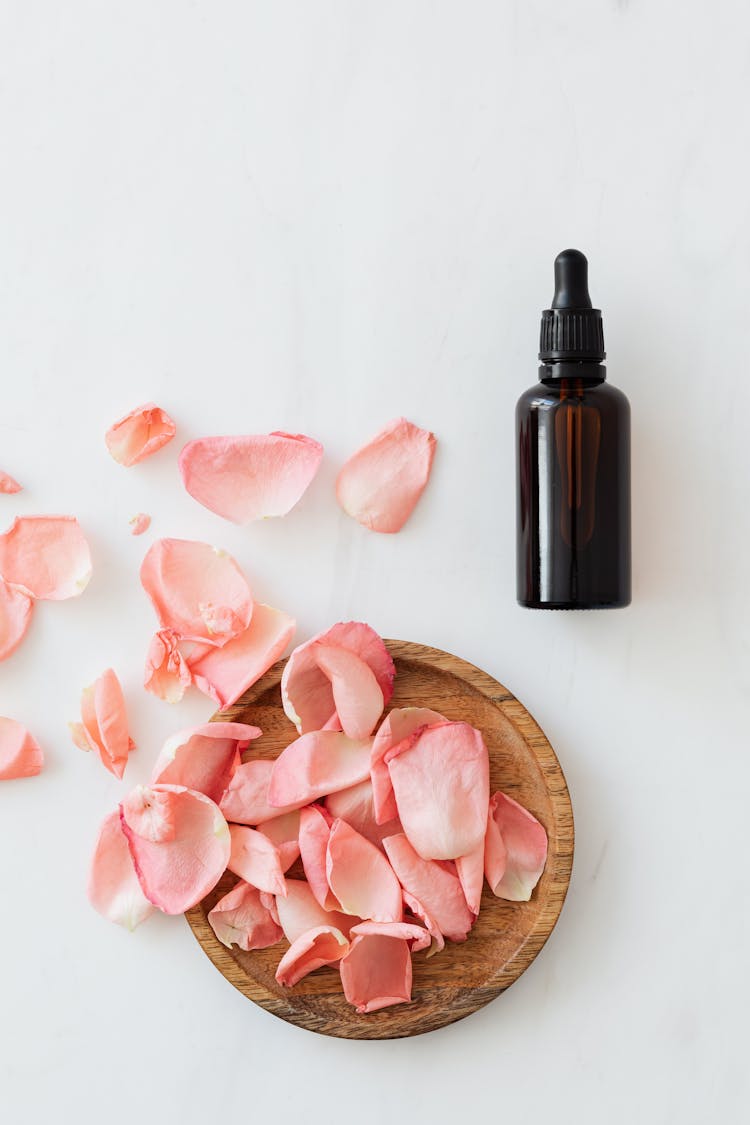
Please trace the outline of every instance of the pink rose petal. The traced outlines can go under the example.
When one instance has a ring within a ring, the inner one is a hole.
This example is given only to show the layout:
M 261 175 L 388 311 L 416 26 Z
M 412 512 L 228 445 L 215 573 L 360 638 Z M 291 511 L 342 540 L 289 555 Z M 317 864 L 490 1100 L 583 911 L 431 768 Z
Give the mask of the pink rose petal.
M 344 913 L 356 915 L 363 919 L 385 922 L 401 922 L 403 914 L 401 886 L 389 862 L 381 851 L 342 820 L 335 820 L 331 826 L 327 847 L 326 872 L 328 883 Z
M 369 778 L 358 784 L 327 796 L 325 802 L 326 808 L 333 818 L 340 818 L 344 820 L 361 835 L 377 846 L 381 846 L 384 837 L 402 832 L 402 827 L 397 817 L 381 825 L 377 823 L 374 813 L 374 800 L 372 783 Z
M 395 667 L 383 641 L 371 627 L 361 622 L 341 622 L 297 647 L 290 655 L 281 682 L 282 699 L 285 712 L 301 733 L 328 728 L 341 729 L 330 678 L 317 662 L 320 648 L 342 648 L 352 653 L 370 667 L 383 695 L 384 706 L 392 696 Z
M 19 492 L 22 490 L 22 486 L 12 477 L 8 474 L 0 470 L 0 493 L 7 494 L 14 494 Z
M 536 818 L 519 804 L 501 792 L 496 792 L 490 800 L 485 849 L 485 871 L 489 885 L 496 896 L 513 901 L 528 901 L 546 865 L 548 844 L 546 831 Z
M 486 830 L 486 815 L 489 799 L 489 760 L 485 744 L 479 731 L 464 722 L 446 722 L 418 730 L 387 752 L 384 759 L 389 769 L 398 811 L 405 833 L 416 850 L 425 859 L 453 859 L 473 851 L 484 837 Z
M 0 536 L 0 574 L 8 582 L 20 587 L 31 597 L 44 600 L 62 600 L 80 595 L 87 586 L 92 572 L 90 551 L 77 520 L 71 516 L 23 516 L 16 518 L 10 528 Z
M 154 907 L 145 896 L 141 888 L 129 850 L 128 843 L 121 826 L 119 811 L 115 811 L 106 817 L 100 828 L 90 868 L 87 893 L 92 906 L 104 917 L 132 931 L 153 913 Z
M 231 849 L 227 867 L 235 874 L 260 890 L 276 895 L 286 895 L 286 886 L 279 851 L 270 839 L 257 830 L 244 826 L 232 824 L 229 828 L 231 840 Z
M 253 613 L 253 599 L 247 582 L 236 562 L 229 554 L 203 542 L 175 539 L 159 539 L 151 546 L 142 563 L 140 574 L 142 584 L 154 607 L 162 629 L 170 628 L 182 639 L 221 647 L 245 630 L 249 624 Z
M 238 766 L 222 799 L 220 808 L 228 821 L 244 825 L 257 826 L 284 814 L 297 810 L 307 803 L 305 800 L 282 807 L 271 806 L 268 802 L 268 789 L 275 764 L 272 760 L 257 759 L 249 761 Z
M 168 784 L 178 785 L 203 793 L 216 803 L 219 804 L 240 761 L 239 753 L 263 733 L 258 727 L 229 722 L 217 722 L 201 725 L 175 734 L 167 740 L 152 771 L 151 785 Z
M 43 753 L 37 742 L 24 726 L 15 720 L 0 716 L 0 781 L 39 775 L 43 767 Z
M 445 948 L 445 938 L 434 918 L 418 900 L 404 889 L 403 899 L 406 907 L 416 919 L 420 920 L 429 934 L 432 943 L 427 953 L 428 958 Z
M 468 907 L 476 917 L 480 913 L 481 899 L 484 880 L 484 867 L 485 843 L 483 839 L 473 851 L 455 860 L 456 872 L 462 887 Z
M 227 519 L 240 524 L 263 518 L 286 515 L 300 499 L 318 471 L 323 455 L 323 446 L 306 436 L 275 432 L 270 434 L 256 435 L 206 437 L 188 443 L 180 453 L 179 464 L 184 486 L 190 495 L 208 509 Z
M 258 830 L 270 840 L 278 850 L 282 870 L 284 874 L 300 856 L 299 836 L 300 814 L 298 809 L 268 820 L 261 825 Z
M 81 724 L 71 724 L 71 731 L 75 744 L 80 748 L 95 751 L 106 768 L 118 778 L 122 778 L 130 752 L 136 747 L 130 736 L 124 696 L 118 678 L 112 669 L 107 669 L 93 684 L 81 691 Z
M 378 935 L 403 939 L 407 941 L 412 952 L 417 952 L 430 946 L 431 942 L 430 934 L 424 927 L 406 922 L 385 922 L 363 921 L 351 927 L 350 935 Z
M 151 516 L 146 513 L 140 512 L 130 519 L 131 535 L 138 536 L 146 532 L 149 528 L 151 524 Z
M 295 620 L 283 611 L 256 602 L 250 626 L 221 649 L 204 648 L 188 660 L 196 687 L 216 701 L 222 710 L 228 708 L 280 658 L 293 636 L 296 626 Z
M 0 578 L 0 662 L 10 656 L 20 644 L 29 626 L 33 609 L 33 600 L 22 588 L 13 585 Z
M 341 977 L 346 999 L 362 1014 L 411 1000 L 412 964 L 408 941 L 402 938 L 375 934 L 361 934 L 355 937 L 340 965 Z
M 148 403 L 136 408 L 112 425 L 105 434 L 105 441 L 112 458 L 122 465 L 128 467 L 142 461 L 160 449 L 174 437 L 176 430 L 175 424 L 165 412 L 153 403 Z
M 282 935 L 282 929 L 274 920 L 271 913 L 261 900 L 262 892 L 240 880 L 233 889 L 221 898 L 207 915 L 208 921 L 219 941 L 229 949 L 234 944 L 245 951 L 269 947 L 279 941 Z
M 396 744 L 401 742 L 422 727 L 446 721 L 441 714 L 426 708 L 410 707 L 408 708 L 394 708 L 386 717 L 376 733 L 371 756 L 371 780 L 373 788 L 374 809 L 377 823 L 384 824 L 396 818 L 398 813 L 389 770 L 384 757 Z
M 379 532 L 397 533 L 408 520 L 428 481 L 435 451 L 436 439 L 433 434 L 416 426 L 402 417 L 390 423 L 346 462 L 339 473 L 336 486 L 337 499 L 344 510 L 366 527 Z
M 276 907 L 280 924 L 288 941 L 292 944 L 303 934 L 320 927 L 334 927 L 347 936 L 356 919 L 337 911 L 329 911 L 322 908 L 313 894 L 308 883 L 303 880 L 286 879 L 287 896 L 276 898 Z
M 426 913 L 443 936 L 457 942 L 465 939 L 474 922 L 474 917 L 467 904 L 458 876 L 446 865 L 421 858 L 403 833 L 384 839 L 383 844 L 390 863 L 404 890 L 404 898 L 411 910 L 421 917 Z
M 341 905 L 329 886 L 327 871 L 327 852 L 332 822 L 325 810 L 318 805 L 311 805 L 300 809 L 300 822 L 299 839 L 301 858 L 305 875 L 313 895 L 323 909 L 327 911 L 338 911 Z
M 153 694 L 170 703 L 180 702 L 186 690 L 192 684 L 192 674 L 188 663 L 178 647 L 178 636 L 172 629 L 166 628 L 158 631 L 152 639 L 148 650 L 144 672 L 144 687 Z
M 140 791 L 142 805 L 166 795 L 166 807 L 160 810 L 160 819 L 171 818 L 171 827 L 161 839 L 150 839 L 137 831 L 146 818 L 141 814 L 134 820 L 135 828 L 128 821 L 129 807 L 125 801 L 120 807 L 121 822 L 140 883 L 146 897 L 167 914 L 180 914 L 191 908 L 213 889 L 227 866 L 230 854 L 230 839 L 228 827 L 216 804 L 204 795 L 181 787 L 168 785 Z
M 318 665 L 330 681 L 335 708 L 343 731 L 352 739 L 365 739 L 371 734 L 382 713 L 384 704 L 383 693 L 371 668 L 355 654 L 345 648 L 321 645 L 317 649 L 316 658 Z
M 286 807 L 310 803 L 329 793 L 352 786 L 368 777 L 371 748 L 371 739 L 355 741 L 341 732 L 328 730 L 311 732 L 301 736 L 284 749 L 275 762 L 268 789 L 268 803 L 273 806 Z
M 321 967 L 332 964 L 340 960 L 349 948 L 349 943 L 345 936 L 333 926 L 321 926 L 302 935 L 295 940 L 280 961 L 276 973 L 276 979 L 282 986 L 291 987 L 297 984 L 303 977 Z

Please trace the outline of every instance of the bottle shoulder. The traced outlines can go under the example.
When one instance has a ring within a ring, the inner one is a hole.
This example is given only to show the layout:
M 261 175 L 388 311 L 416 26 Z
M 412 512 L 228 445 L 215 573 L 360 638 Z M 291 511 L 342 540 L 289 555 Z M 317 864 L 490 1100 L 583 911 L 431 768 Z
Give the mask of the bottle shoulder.
M 517 404 L 517 413 L 524 414 L 539 410 L 550 411 L 574 403 L 601 409 L 610 413 L 628 415 L 630 411 L 629 401 L 623 391 L 606 380 L 593 383 L 565 379 L 546 382 L 537 382 L 520 395 Z

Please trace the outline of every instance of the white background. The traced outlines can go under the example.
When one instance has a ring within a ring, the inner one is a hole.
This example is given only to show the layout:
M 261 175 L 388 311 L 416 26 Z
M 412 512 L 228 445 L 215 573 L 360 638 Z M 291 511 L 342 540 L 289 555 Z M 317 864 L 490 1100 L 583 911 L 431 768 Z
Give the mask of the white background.
M 0 18 L 0 466 L 26 485 L 20 496 L 0 498 L 3 513 L 74 512 L 93 544 L 94 578 L 80 601 L 40 604 L 25 644 L 0 670 L 0 712 L 26 722 L 46 749 L 45 773 L 0 789 L 0 1117 L 9 1123 L 245 1120 L 249 1121 L 456 1122 L 696 1123 L 741 1121 L 749 1087 L 745 1054 L 748 998 L 747 811 L 750 662 L 747 318 L 750 311 L 748 188 L 750 17 L 742 0 L 331 2 L 1 0 Z M 450 649 L 496 675 L 534 712 L 557 750 L 572 790 L 578 835 L 573 885 L 559 926 L 537 962 L 508 993 L 466 1022 L 410 1042 L 348 1043 L 323 1039 L 276 1021 L 227 985 L 202 954 L 182 919 L 155 918 L 132 935 L 104 922 L 85 901 L 85 870 L 98 823 L 125 790 L 68 739 L 81 688 L 111 664 L 123 680 L 137 744 L 125 782 L 144 781 L 165 736 L 212 713 L 202 696 L 172 708 L 142 692 L 140 671 L 154 620 L 137 578 L 144 549 L 161 534 L 206 539 L 235 553 L 260 597 L 297 615 L 301 638 L 341 618 L 365 618 L 381 632 Z M 553 255 L 570 244 L 589 254 L 593 300 L 604 308 L 609 377 L 631 397 L 634 426 L 634 606 L 614 613 L 550 614 L 523 611 L 514 604 L 514 400 L 535 379 L 539 311 L 551 300 Z M 181 443 L 201 434 L 274 430 L 304 431 L 325 443 L 324 469 L 289 518 L 239 529 L 199 507 L 181 489 L 176 462 Z M 370 534 L 339 512 L 331 489 L 342 459 L 385 422 L 400 413 L 437 432 L 440 444 L 429 491 L 406 529 L 395 538 Z M 151 398 L 175 416 L 179 438 L 145 465 L 124 471 L 104 451 L 104 428 L 136 404 Z M 132 539 L 127 520 L 140 509 L 154 516 L 150 534 Z

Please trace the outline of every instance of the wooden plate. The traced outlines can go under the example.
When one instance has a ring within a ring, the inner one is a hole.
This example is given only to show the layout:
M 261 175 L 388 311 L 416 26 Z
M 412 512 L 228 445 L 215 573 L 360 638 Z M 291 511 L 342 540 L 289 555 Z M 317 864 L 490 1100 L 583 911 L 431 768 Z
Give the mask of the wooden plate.
M 482 730 L 490 755 L 491 793 L 500 788 L 530 810 L 548 830 L 549 852 L 545 871 L 528 904 L 497 900 L 485 884 L 479 919 L 464 944 L 447 943 L 444 950 L 427 960 L 423 954 L 414 955 L 413 1001 L 366 1015 L 358 1015 L 344 999 L 337 970 L 327 967 L 307 976 L 292 990 L 281 989 L 273 975 L 286 944 L 248 953 L 221 945 L 207 922 L 207 913 L 237 879 L 228 873 L 209 896 L 185 915 L 206 955 L 231 984 L 274 1015 L 312 1031 L 350 1039 L 383 1039 L 414 1035 L 447 1025 L 481 1008 L 512 984 L 537 956 L 558 919 L 569 884 L 574 844 L 573 814 L 565 779 L 555 753 L 534 719 L 507 689 L 481 670 L 445 652 L 409 642 L 386 641 L 397 668 L 392 706 L 420 705 L 437 710 L 451 720 L 465 720 Z M 265 733 L 252 744 L 252 756 L 275 757 L 297 734 L 282 710 L 279 687 L 284 661 L 270 669 L 232 708 L 214 718 L 258 724 Z

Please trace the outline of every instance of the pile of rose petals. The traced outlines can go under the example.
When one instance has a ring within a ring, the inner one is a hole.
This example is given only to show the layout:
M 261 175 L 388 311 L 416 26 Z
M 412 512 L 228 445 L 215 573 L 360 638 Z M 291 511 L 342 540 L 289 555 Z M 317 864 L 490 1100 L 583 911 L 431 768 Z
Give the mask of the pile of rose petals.
M 485 876 L 494 895 L 514 901 L 528 901 L 544 868 L 548 849 L 545 828 L 529 813 L 504 793 L 490 794 L 488 752 L 478 729 L 421 707 L 395 708 L 382 718 L 392 694 L 395 668 L 382 639 L 366 624 L 351 622 L 337 625 L 296 648 L 287 662 L 282 683 L 282 705 L 300 733 L 273 759 L 240 755 L 263 732 L 245 724 L 218 721 L 174 736 L 162 750 L 148 787 L 137 787 L 102 824 L 91 868 L 88 894 L 97 911 L 132 929 L 157 908 L 169 914 L 182 913 L 208 895 L 227 869 L 239 879 L 207 915 L 218 940 L 247 951 L 286 941 L 275 979 L 287 988 L 322 966 L 337 966 L 346 998 L 361 1014 L 411 1000 L 412 955 L 438 953 L 447 941 L 465 941 L 477 917 Z M 221 604 L 202 600 L 190 586 L 176 599 L 154 578 L 151 596 L 164 629 L 180 627 L 183 636 L 200 645 L 251 625 L 256 610 L 230 562 L 217 563 L 226 571 Z M 155 577 L 167 565 L 151 559 Z
M 297 623 L 287 613 L 254 601 L 248 582 L 234 559 L 227 553 L 203 542 L 160 538 L 148 551 L 141 566 L 140 579 L 157 615 L 159 628 L 152 639 L 146 658 L 144 685 L 149 691 L 170 702 L 178 702 L 192 683 L 224 708 L 228 707 L 280 657 L 293 635 Z

